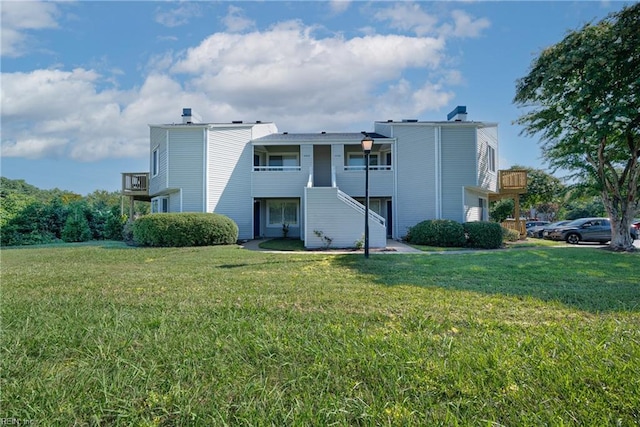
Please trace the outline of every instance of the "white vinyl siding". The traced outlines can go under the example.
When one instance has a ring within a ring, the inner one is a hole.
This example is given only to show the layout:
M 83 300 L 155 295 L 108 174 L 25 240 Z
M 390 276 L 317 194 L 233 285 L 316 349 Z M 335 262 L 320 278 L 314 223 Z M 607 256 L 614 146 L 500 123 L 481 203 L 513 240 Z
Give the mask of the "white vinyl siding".
M 477 153 L 478 161 L 478 186 L 486 189 L 489 191 L 497 191 L 497 184 L 498 154 L 497 149 L 498 145 L 497 126 L 489 126 L 487 127 L 478 129 L 477 137 L 478 141 Z M 490 156 L 493 156 L 493 161 L 491 161 Z
M 442 157 L 441 163 L 442 195 L 442 217 L 460 222 L 465 222 L 463 192 L 464 186 L 477 186 L 476 128 L 466 126 L 443 126 L 442 131 L 441 153 Z
M 251 188 L 251 180 L 253 160 L 253 150 L 250 141 L 252 137 L 251 127 L 246 125 L 226 125 L 209 129 L 207 152 L 207 211 L 225 215 L 233 219 L 239 225 L 239 239 L 248 239 L 253 237 L 253 200 Z
M 397 172 L 397 191 L 396 202 L 398 207 L 395 222 L 394 233 L 399 237 L 405 236 L 409 228 L 424 220 L 437 218 L 438 213 L 437 209 L 436 176 L 436 159 L 437 153 L 436 140 L 436 128 L 431 125 L 414 125 L 404 126 L 393 127 L 393 135 L 397 140 L 397 154 L 394 166 Z
M 182 212 L 203 212 L 205 208 L 203 199 L 204 191 L 203 181 L 204 171 L 203 163 L 204 159 L 204 131 L 202 127 L 189 128 L 180 126 L 170 130 L 168 138 L 169 164 L 169 171 L 168 188 L 173 189 L 180 189 L 182 193 Z
M 358 240 L 362 240 L 364 235 L 364 213 L 355 209 L 351 206 L 338 198 L 338 189 L 330 187 L 305 188 L 306 203 L 305 246 L 309 248 L 317 248 L 325 246 L 325 242 L 314 233 L 315 230 L 332 239 L 331 247 L 338 248 L 353 247 Z M 370 237 L 370 247 L 386 247 L 386 227 L 374 221 L 369 221 Z
M 152 196 L 160 193 L 167 189 L 167 146 L 166 142 L 167 138 L 167 133 L 165 129 L 154 127 L 150 127 L 150 150 L 151 154 L 150 161 L 150 167 L 151 175 L 149 185 L 149 194 Z M 154 152 L 157 152 L 157 173 L 154 174 L 153 160 Z

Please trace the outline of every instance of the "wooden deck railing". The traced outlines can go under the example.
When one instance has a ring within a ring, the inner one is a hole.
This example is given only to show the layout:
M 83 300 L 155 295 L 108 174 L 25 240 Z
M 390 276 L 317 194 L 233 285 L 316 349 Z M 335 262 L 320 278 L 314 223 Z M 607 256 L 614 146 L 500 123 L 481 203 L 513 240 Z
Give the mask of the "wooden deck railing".
M 149 192 L 149 173 L 122 173 L 122 192 L 124 195 L 135 196 L 148 196 Z
M 499 184 L 501 193 L 504 191 L 509 192 L 507 191 L 525 190 L 527 185 L 527 170 L 500 170 L 499 173 Z

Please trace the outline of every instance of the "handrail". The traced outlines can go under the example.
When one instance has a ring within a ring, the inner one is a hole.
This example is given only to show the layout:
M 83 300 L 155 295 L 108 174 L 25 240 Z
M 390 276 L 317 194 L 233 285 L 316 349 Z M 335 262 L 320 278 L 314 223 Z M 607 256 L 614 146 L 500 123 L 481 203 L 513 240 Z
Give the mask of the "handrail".
M 345 171 L 362 171 L 366 170 L 364 165 L 359 165 L 351 166 L 347 165 L 343 167 Z M 371 166 L 370 164 L 369 169 L 370 171 L 375 170 L 392 170 L 392 166 L 390 165 L 379 165 Z
M 356 200 L 351 197 L 345 193 L 338 189 L 337 191 L 338 197 L 341 200 L 364 215 L 366 210 L 364 206 Z M 386 225 L 386 220 L 375 212 L 369 209 L 369 219 L 376 221 L 381 225 L 384 226 Z
M 309 176 L 307 184 L 308 189 L 313 187 L 313 167 L 310 167 L 309 170 Z
M 255 171 L 288 171 L 299 171 L 301 170 L 301 166 L 254 166 L 253 169 Z
M 122 173 L 122 192 L 149 192 L 149 173 L 143 172 L 141 173 Z

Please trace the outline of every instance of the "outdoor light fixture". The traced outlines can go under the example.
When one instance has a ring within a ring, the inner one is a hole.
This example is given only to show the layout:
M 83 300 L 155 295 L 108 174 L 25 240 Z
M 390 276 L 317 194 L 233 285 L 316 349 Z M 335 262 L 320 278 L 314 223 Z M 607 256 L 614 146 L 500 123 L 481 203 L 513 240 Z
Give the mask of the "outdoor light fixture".
M 365 134 L 365 137 L 361 141 L 361 145 L 364 153 L 365 167 L 365 220 L 364 243 L 364 254 L 365 258 L 369 258 L 369 156 L 371 152 L 374 140 L 372 138 Z

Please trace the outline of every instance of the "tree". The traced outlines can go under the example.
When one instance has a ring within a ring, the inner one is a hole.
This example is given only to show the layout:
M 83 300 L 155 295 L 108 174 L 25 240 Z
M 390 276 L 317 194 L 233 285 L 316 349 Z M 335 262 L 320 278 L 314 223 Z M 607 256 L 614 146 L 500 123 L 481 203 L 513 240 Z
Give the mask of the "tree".
M 506 198 L 497 201 L 491 205 L 489 213 L 492 221 L 500 223 L 505 221 L 509 216 L 513 215 L 515 204 L 514 200 L 510 198 Z
M 91 240 L 92 236 L 92 232 L 89 226 L 89 224 L 82 206 L 78 204 L 72 208 L 68 215 L 63 229 L 61 235 L 62 240 L 66 242 L 82 242 Z
M 633 4 L 595 24 L 587 24 L 579 30 L 569 32 L 562 41 L 546 49 L 534 60 L 527 76 L 518 80 L 514 103 L 529 110 L 516 121 L 523 126 L 523 133 L 541 136 L 544 157 L 554 170 L 563 169 L 570 171 L 573 177 L 594 176 L 601 190 L 603 202 L 612 224 L 611 249 L 631 250 L 633 244 L 628 230 L 632 219 L 639 209 L 640 157 L 640 57 L 640 4 Z
M 548 173 L 543 170 L 516 165 L 509 168 L 513 170 L 527 170 L 527 182 L 526 193 L 520 195 L 520 200 L 521 206 L 525 209 L 535 209 L 540 212 L 550 213 L 551 208 L 558 200 L 564 190 L 564 185 L 561 180 Z

